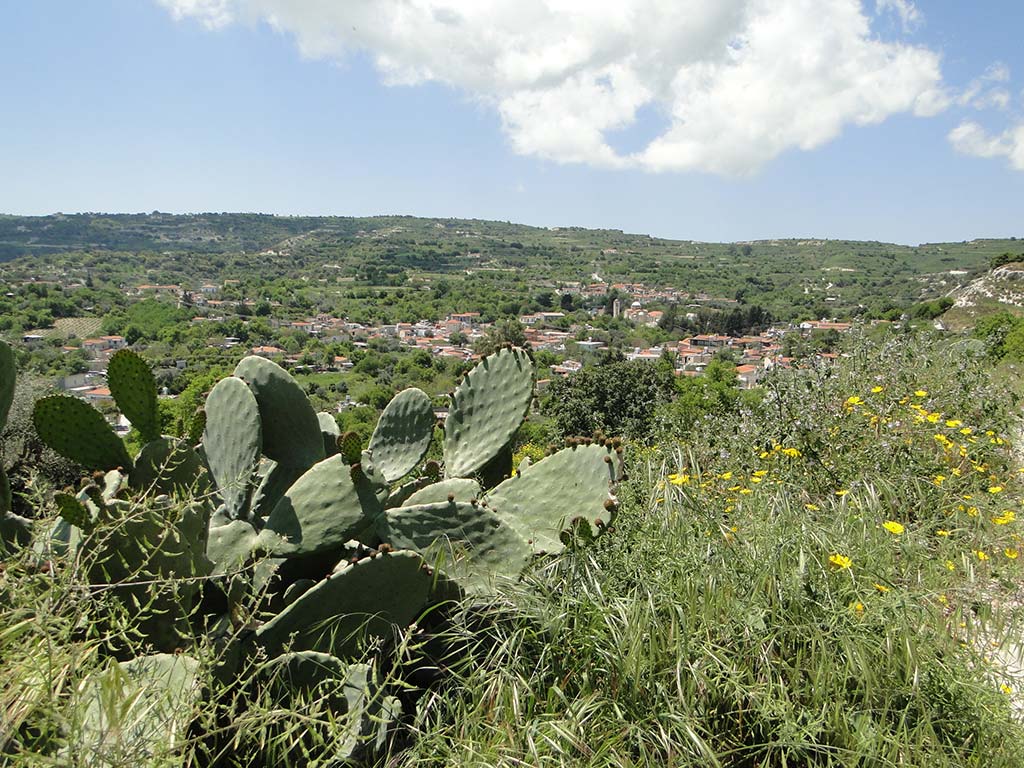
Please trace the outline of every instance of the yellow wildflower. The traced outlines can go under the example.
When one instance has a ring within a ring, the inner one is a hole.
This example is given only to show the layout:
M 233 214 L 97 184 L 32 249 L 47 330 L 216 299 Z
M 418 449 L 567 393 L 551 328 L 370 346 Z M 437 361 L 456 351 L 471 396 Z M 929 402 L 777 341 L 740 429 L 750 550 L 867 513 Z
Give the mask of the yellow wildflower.
M 668 476 L 669 482 L 674 485 L 679 486 L 689 483 L 691 477 L 687 474 L 683 473 L 678 474 L 674 473 Z
M 938 422 L 941 418 L 941 414 L 936 412 L 932 412 L 934 413 L 929 413 L 927 417 L 927 421 L 934 424 Z
M 942 537 L 948 537 L 950 536 L 950 532 L 948 530 L 940 529 L 936 531 L 936 535 Z
M 863 404 L 862 399 L 858 396 L 850 396 L 845 402 L 846 407 L 852 407 Z
M 878 583 L 874 583 L 874 588 L 880 593 L 884 594 L 890 591 L 889 587 Z
M 973 434 L 973 430 L 969 427 L 964 427 L 959 430 L 959 433 L 966 436 L 969 435 Z
M 865 610 L 864 604 L 859 601 L 855 601 L 854 603 L 851 603 L 850 608 L 852 611 L 858 615 L 862 615 Z
M 723 480 L 730 480 L 733 476 L 733 475 L 732 471 L 728 471 L 718 476 Z
M 987 489 L 990 494 L 997 494 L 1003 491 L 1003 487 L 996 485 L 997 486 L 992 486 Z
M 749 495 L 753 493 L 754 492 L 750 489 L 748 488 L 744 488 L 739 491 L 741 495 Z
M 800 451 L 796 448 L 792 447 L 786 447 L 788 448 L 783 448 L 779 451 L 784 455 L 790 458 L 798 458 L 802 455 Z
M 895 535 L 901 535 L 905 529 L 901 523 L 889 520 L 883 523 L 882 527 L 889 532 Z
M 753 476 L 757 478 L 761 478 L 768 474 L 768 470 L 758 470 L 753 473 Z
M 847 569 L 852 566 L 852 559 L 847 556 L 836 553 L 829 556 L 829 563 L 839 570 Z
M 807 503 L 803 506 L 809 511 L 820 511 L 820 507 L 812 503 Z
M 871 391 L 873 394 L 877 394 L 882 392 L 884 388 L 885 387 L 879 386 L 872 387 Z
M 953 561 L 951 560 L 946 560 L 945 562 L 945 566 L 947 570 L 951 571 L 955 570 L 955 565 Z
M 943 482 L 947 479 L 945 475 L 939 474 L 935 476 L 933 481 L 936 486 L 941 486 Z
M 1012 687 L 1004 683 L 1000 685 L 1000 690 L 1006 695 L 1012 695 L 1013 691 Z
M 914 396 L 917 397 L 921 398 L 926 397 L 929 393 L 925 390 L 921 389 L 914 391 Z
M 979 561 L 985 561 L 989 559 L 988 554 L 982 550 L 977 550 L 975 553 Z
M 946 426 L 950 428 L 954 428 L 958 427 L 962 425 L 962 421 L 955 419 L 950 419 L 945 422 Z
M 835 491 L 835 495 L 840 497 L 844 496 L 849 492 L 848 489 L 840 489 Z
M 1005 525 L 1015 521 L 1015 513 L 1011 510 L 1005 510 L 1003 514 L 993 519 L 993 523 L 997 525 Z
M 1013 560 L 1019 558 L 1019 549 L 1007 547 L 1004 551 L 1004 555 L 1009 559 Z

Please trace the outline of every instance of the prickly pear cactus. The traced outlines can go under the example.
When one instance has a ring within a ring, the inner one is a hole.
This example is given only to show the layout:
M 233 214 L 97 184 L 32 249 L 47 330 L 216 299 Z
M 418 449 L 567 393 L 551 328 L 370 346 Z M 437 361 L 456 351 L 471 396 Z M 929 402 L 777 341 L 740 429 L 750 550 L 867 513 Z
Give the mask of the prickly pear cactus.
M 262 521 L 270 514 L 289 488 L 305 473 L 306 468 L 281 465 L 268 460 L 265 466 L 261 467 L 258 476 L 259 482 L 252 496 L 251 507 L 248 518 L 255 523 L 262 525 Z
M 208 395 L 205 408 L 206 420 L 203 443 L 209 469 L 229 517 L 237 520 L 246 516 L 251 482 L 262 448 L 262 426 L 257 401 L 250 388 L 238 377 L 226 377 L 216 384 Z
M 38 400 L 34 406 L 33 417 L 34 426 L 42 441 L 58 453 L 90 470 L 109 470 L 121 467 L 129 467 L 133 464 L 124 444 L 98 411 L 75 397 L 63 395 L 52 395 Z
M 250 387 L 258 403 L 263 437 L 263 454 L 282 466 L 307 468 L 325 458 L 324 446 L 319 422 L 316 412 L 298 384 L 290 374 L 272 361 L 256 356 L 250 356 L 241 360 L 233 373 Z
M 201 579 L 210 572 L 210 563 L 206 556 L 208 512 L 202 503 L 180 504 L 160 497 L 139 503 L 117 500 L 119 517 L 114 515 L 114 508 L 106 508 L 98 492 L 92 499 L 103 513 L 93 534 L 82 538 L 78 550 L 91 584 L 111 586 L 107 593 L 122 604 L 135 618 L 136 628 L 157 650 L 170 651 L 179 647 L 190 634 L 188 619 Z
M 514 578 L 523 570 L 533 554 L 533 549 L 518 533 L 492 510 L 477 502 L 442 501 L 386 510 L 378 519 L 378 534 L 381 540 L 395 547 L 421 552 L 433 562 L 439 562 L 445 573 L 467 590 L 474 593 L 488 592 L 493 588 L 494 578 Z
M 211 563 L 211 575 L 218 576 L 232 573 L 266 552 L 260 542 L 260 534 L 251 523 L 245 520 L 231 520 L 227 523 L 209 526 L 206 554 Z
M 330 413 L 322 412 L 318 412 L 317 415 L 324 443 L 325 456 L 330 457 L 340 452 L 337 443 L 338 439 L 341 435 L 340 429 L 335 419 Z
M 128 481 L 131 487 L 140 491 L 157 494 L 179 495 L 189 493 L 203 496 L 209 489 L 208 479 L 200 457 L 186 440 L 172 437 L 162 437 L 145 444 L 142 448 L 128 475 Z
M 255 642 L 273 656 L 286 647 L 295 650 L 313 650 L 345 658 L 355 656 L 360 647 L 373 638 L 389 637 L 397 627 L 407 626 L 422 612 L 437 594 L 448 594 L 452 586 L 429 567 L 417 553 L 398 551 L 366 558 L 343 567 L 304 593 L 280 613 L 257 630 Z
M 609 524 L 617 506 L 609 491 L 616 475 L 612 451 L 600 445 L 586 445 L 565 449 L 530 466 L 520 474 L 503 482 L 480 499 L 478 484 L 467 479 L 450 479 L 425 488 L 411 495 L 402 506 L 386 509 L 377 519 L 377 537 L 393 546 L 420 552 L 432 560 L 441 556 L 445 572 L 471 593 L 490 592 L 496 578 L 516 578 L 535 555 L 560 553 L 569 541 L 590 539 Z
M 84 533 L 90 533 L 95 525 L 95 521 L 91 512 L 79 499 L 68 493 L 59 492 L 54 494 L 54 501 L 57 507 L 59 516 L 68 524 L 77 528 Z
M 279 537 L 272 550 L 274 555 L 297 556 L 310 555 L 338 548 L 366 528 L 380 511 L 380 504 L 369 482 L 353 479 L 354 474 L 341 456 L 334 456 L 319 463 L 310 469 L 291 486 L 264 522 L 262 531 L 275 533 Z
M 385 744 L 388 730 L 394 725 L 402 709 L 394 697 L 381 696 L 372 665 L 347 663 L 331 655 L 312 651 L 288 652 L 263 664 L 256 672 L 257 679 L 264 685 L 279 708 L 284 711 L 305 712 L 311 707 L 330 710 L 331 734 L 324 734 L 323 740 L 330 744 L 330 753 L 336 760 L 365 762 Z
M 109 664 L 108 668 L 88 678 L 77 689 L 72 708 L 71 728 L 72 736 L 62 758 L 75 765 L 108 766 L 165 764 L 184 744 L 195 705 L 203 691 L 198 675 L 201 664 L 189 656 L 162 653 Z
M 382 413 L 371 438 L 368 448 L 376 467 L 388 484 L 397 481 L 413 470 L 426 454 L 433 434 L 435 418 L 429 397 L 418 388 L 409 388 L 397 394 L 389 403 Z
M 347 431 L 337 439 L 337 446 L 340 453 L 347 464 L 352 465 L 360 462 L 362 450 L 362 443 L 358 433 L 351 431 Z
M 444 428 L 444 448 L 445 470 L 448 477 L 466 477 L 480 470 L 507 445 L 525 418 L 533 395 L 534 365 L 526 352 L 518 348 L 505 348 L 482 359 L 465 377 L 454 393 Z
M 14 397 L 16 373 L 15 361 L 13 351 L 7 343 L 0 339 L 0 431 L 4 428 Z
M 558 552 L 563 548 L 560 533 L 576 518 L 583 518 L 593 525 L 610 523 L 614 505 L 605 506 L 610 499 L 609 490 L 615 479 L 614 453 L 610 449 L 597 445 L 583 445 L 564 449 L 536 463 L 492 489 L 485 497 L 486 502 L 537 551 Z
M 161 434 L 157 398 L 157 389 L 155 380 L 149 367 L 141 357 L 131 350 L 123 349 L 114 353 L 108 364 L 107 379 L 111 393 L 118 408 L 140 434 L 145 442 L 157 440 Z
M 401 506 L 410 506 L 443 502 L 447 501 L 468 502 L 479 497 L 482 492 L 481 486 L 475 480 L 468 478 L 453 478 L 428 485 L 416 491 L 403 501 Z

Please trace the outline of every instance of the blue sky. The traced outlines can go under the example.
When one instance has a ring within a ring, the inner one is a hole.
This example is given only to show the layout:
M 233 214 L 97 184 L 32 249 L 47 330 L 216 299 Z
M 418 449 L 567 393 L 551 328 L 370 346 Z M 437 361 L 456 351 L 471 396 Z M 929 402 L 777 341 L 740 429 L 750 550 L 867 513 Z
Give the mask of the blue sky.
M 721 0 L 713 13 L 697 0 L 621 0 L 633 15 L 587 10 L 569 0 L 419 1 L 430 13 L 419 20 L 390 0 L 34 0 L 0 5 L 0 212 L 27 214 L 82 211 L 256 211 L 290 214 L 368 215 L 390 213 L 496 219 L 548 226 L 608 227 L 684 239 L 733 240 L 778 237 L 840 237 L 912 242 L 1024 235 L 1024 5 L 1017 0 L 984 2 L 883 0 Z

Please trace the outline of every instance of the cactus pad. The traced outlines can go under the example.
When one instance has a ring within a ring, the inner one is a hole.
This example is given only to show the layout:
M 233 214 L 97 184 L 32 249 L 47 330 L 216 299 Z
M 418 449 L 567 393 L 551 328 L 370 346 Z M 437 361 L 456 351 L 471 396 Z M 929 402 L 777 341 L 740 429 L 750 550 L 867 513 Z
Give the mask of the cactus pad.
M 318 417 L 310 402 L 290 373 L 271 361 L 257 356 L 249 356 L 240 361 L 234 372 L 235 376 L 243 380 L 252 390 L 258 404 L 263 434 L 263 451 L 266 456 L 284 466 L 308 468 L 325 457 L 323 442 Z
M 445 502 L 402 507 L 385 511 L 378 519 L 378 533 L 381 539 L 395 547 L 416 550 L 432 559 L 442 554 L 444 572 L 470 591 L 488 591 L 493 576 L 515 578 L 531 558 L 532 549 L 522 537 L 491 510 L 480 504 Z
M 468 502 L 480 496 L 482 491 L 480 486 L 475 480 L 466 478 L 453 478 L 426 486 L 412 494 L 400 506 L 410 506 L 443 502 L 447 501 L 450 494 L 455 502 Z
M 93 516 L 89 509 L 80 501 L 70 494 L 58 492 L 54 494 L 54 501 L 58 510 L 59 517 L 68 523 L 85 532 L 91 531 L 93 524 Z
M 212 575 L 218 576 L 233 572 L 244 566 L 249 561 L 260 554 L 259 535 L 255 528 L 246 520 L 233 520 L 223 525 L 210 524 L 206 551 L 207 557 L 212 563 Z
M 388 484 L 397 481 L 410 472 L 422 459 L 426 453 L 433 435 L 435 418 L 429 397 L 418 388 L 408 388 L 397 394 L 385 408 L 371 437 L 368 448 L 378 469 Z
M 235 377 L 226 377 L 216 384 L 208 396 L 205 409 L 206 421 L 203 443 L 209 469 L 230 518 L 243 518 L 250 490 L 249 486 L 262 449 L 262 432 L 259 408 L 255 397 L 244 381 Z
M 338 548 L 363 530 L 380 511 L 380 504 L 371 485 L 366 482 L 353 482 L 351 469 L 340 456 L 334 456 L 317 464 L 300 477 L 287 491 L 264 522 L 264 540 L 268 531 L 278 534 L 281 538 L 273 548 L 274 555 L 293 556 L 310 555 Z
M 75 753 L 88 756 L 89 765 L 108 766 L 129 764 L 144 765 L 159 761 L 179 750 L 185 742 L 194 707 L 203 691 L 198 676 L 200 663 L 187 655 L 156 654 L 118 663 L 112 662 L 108 668 L 89 677 L 78 690 L 74 704 L 76 716 Z M 71 759 L 70 753 L 62 758 Z
M 4 428 L 8 414 L 14 398 L 16 371 L 14 355 L 9 345 L 0 339 L 0 431 Z
M 337 446 L 346 463 L 351 465 L 361 462 L 362 444 L 360 436 L 355 431 L 347 431 L 337 439 Z
M 486 495 L 486 501 L 498 515 L 530 543 L 535 551 L 557 552 L 564 548 L 559 535 L 575 517 L 582 517 L 592 523 L 599 518 L 610 523 L 608 511 L 604 508 L 615 473 L 613 464 L 606 461 L 613 453 L 607 448 L 595 444 L 564 449 L 530 466 L 520 474 L 503 482 Z
M 161 433 L 158 412 L 156 383 L 150 368 L 139 355 L 128 349 L 120 349 L 110 358 L 107 371 L 107 380 L 112 395 L 119 409 L 141 435 L 144 443 L 158 439 Z
M 305 472 L 305 468 L 280 465 L 268 460 L 265 467 L 261 467 L 258 474 L 259 482 L 252 496 L 248 519 L 255 521 L 262 521 L 268 516 L 287 491 Z
M 406 627 L 427 607 L 437 587 L 436 580 L 442 578 L 431 571 L 419 555 L 412 552 L 393 552 L 363 559 L 340 569 L 307 591 L 257 631 L 255 641 L 273 655 L 286 646 L 296 650 L 314 650 L 342 657 L 354 657 L 367 639 L 390 636 L 396 627 Z
M 533 394 L 534 366 L 526 352 L 518 348 L 506 348 L 484 358 L 468 373 L 454 393 L 444 428 L 444 453 L 447 477 L 465 477 L 478 471 L 505 447 L 521 424 L 528 410 Z
M 204 468 L 198 455 L 186 440 L 172 437 L 162 437 L 144 445 L 138 456 L 129 474 L 129 483 L 132 488 L 145 492 L 175 494 L 194 492 L 202 494 L 209 490 L 207 477 L 204 473 Z
M 52 395 L 36 401 L 33 413 L 33 423 L 42 441 L 58 453 L 90 470 L 110 470 L 119 467 L 130 467 L 132 463 L 124 444 L 97 410 L 77 398 L 63 395 Z
M 337 441 L 341 434 L 337 422 L 331 414 L 326 412 L 318 412 L 317 415 L 320 428 L 324 443 L 325 456 L 328 457 L 335 455 L 339 452 Z

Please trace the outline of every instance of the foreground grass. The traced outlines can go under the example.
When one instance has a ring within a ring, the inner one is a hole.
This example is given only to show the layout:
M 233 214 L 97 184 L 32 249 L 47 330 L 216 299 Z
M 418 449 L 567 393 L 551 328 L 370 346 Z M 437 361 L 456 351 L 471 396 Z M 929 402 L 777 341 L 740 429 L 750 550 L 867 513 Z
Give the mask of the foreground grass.
M 838 367 L 782 374 L 767 382 L 764 402 L 753 411 L 703 421 L 686 440 L 633 448 L 619 516 L 596 545 L 568 552 L 487 601 L 456 606 L 448 621 L 405 633 L 376 657 L 385 690 L 399 695 L 422 683 L 425 691 L 405 712 L 404 726 L 379 764 L 445 766 L 1023 766 L 1024 733 L 1018 712 L 1024 684 L 1004 662 L 1016 654 L 1020 625 L 1022 463 L 1014 453 L 1013 394 L 991 378 L 987 365 L 956 346 L 923 346 L 913 339 L 890 339 L 883 347 L 854 345 Z M 1 755 L 16 765 L 66 765 L 79 713 L 74 694 L 86 677 L 109 669 L 102 638 L 88 631 L 104 606 L 83 598 L 73 562 L 46 571 L 26 558 L 11 560 L 0 575 Z M 218 684 L 212 672 L 219 653 L 212 645 L 191 650 L 204 666 L 208 694 L 191 714 L 195 725 L 177 753 L 159 757 L 126 751 L 106 765 L 338 764 L 333 755 L 349 738 L 349 724 L 313 698 L 285 705 Z M 446 649 L 441 675 L 409 675 L 438 664 L 437 647 Z M 105 617 L 128 638 L 131 616 Z
M 1019 569 L 1019 480 L 1006 431 L 1009 394 L 986 386 L 981 362 L 949 361 L 955 350 L 930 357 L 904 340 L 893 344 L 892 355 L 914 355 L 914 368 L 886 368 L 854 354 L 842 368 L 787 376 L 771 384 L 764 411 L 705 424 L 687 444 L 634 451 L 633 474 L 615 530 L 596 551 L 574 553 L 509 594 L 507 603 L 490 607 L 498 618 L 476 640 L 482 662 L 466 671 L 456 692 L 435 699 L 409 764 L 448 765 L 674 765 L 777 766 L 1024 765 L 1024 731 L 1013 711 L 1022 682 L 993 657 L 1016 654 Z

